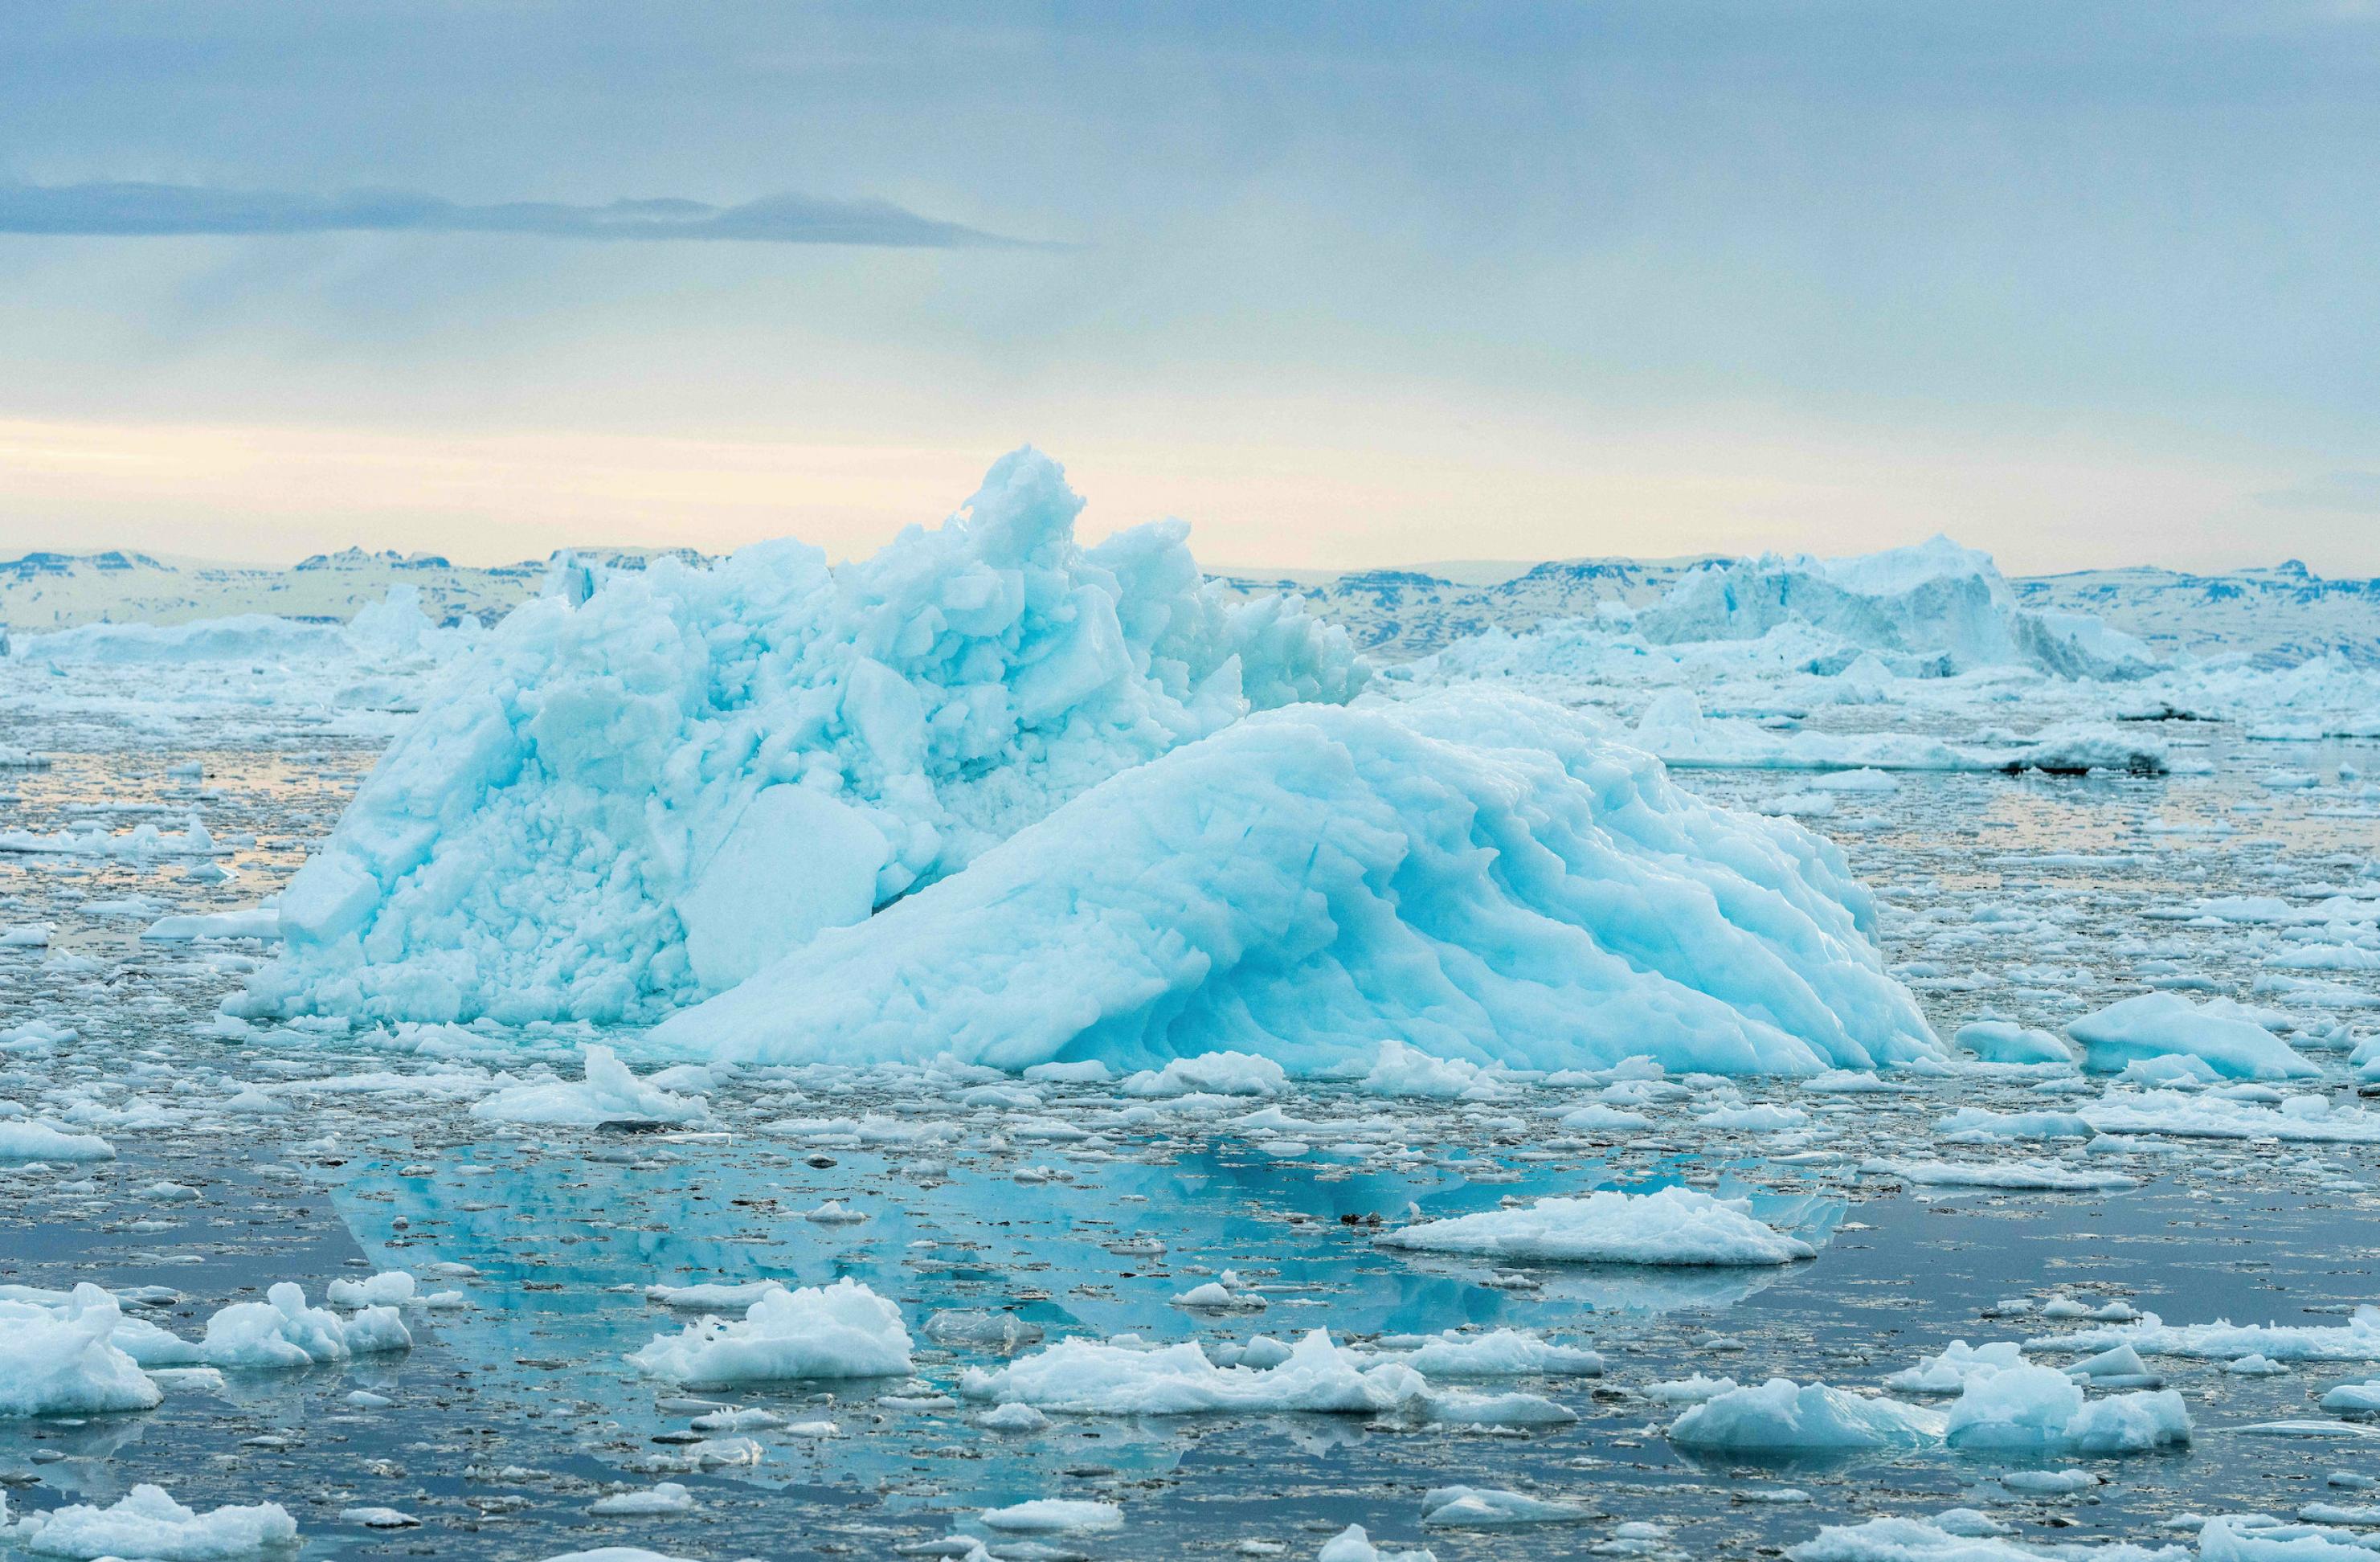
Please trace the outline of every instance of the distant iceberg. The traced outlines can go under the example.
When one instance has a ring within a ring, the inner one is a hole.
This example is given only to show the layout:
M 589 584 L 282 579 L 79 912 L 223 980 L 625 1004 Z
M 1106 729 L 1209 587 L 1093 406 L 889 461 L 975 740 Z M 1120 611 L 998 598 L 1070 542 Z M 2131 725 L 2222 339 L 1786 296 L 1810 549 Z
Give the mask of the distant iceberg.
M 1707 566 L 1687 575 L 1668 596 L 1634 614 L 1634 629 L 1649 643 L 1756 639 L 1788 624 L 1808 624 L 1860 647 L 1918 660 L 1925 672 L 1945 676 L 1986 666 L 2030 665 L 2059 676 L 2097 678 L 2143 677 L 2163 664 L 2146 644 L 2084 615 L 2024 610 L 1989 556 L 1938 536 L 1925 543 L 1863 556 L 1831 560 L 1774 554 Z
M 1178 521 L 1145 525 L 1087 550 L 1075 541 L 1078 500 L 1053 461 L 1026 449 L 1002 459 L 961 514 L 939 529 L 911 528 L 870 560 L 838 568 L 793 539 L 757 545 L 705 569 L 669 559 L 606 577 L 579 603 L 557 594 L 523 605 L 448 671 L 280 902 L 284 952 L 247 996 L 251 1013 L 324 1011 L 382 1020 L 646 1021 L 732 987 L 828 926 L 853 922 L 950 873 L 1088 786 L 1269 706 L 1349 698 L 1366 676 L 1343 632 L 1309 618 L 1292 598 L 1241 600 L 1203 582 Z
M 1256 716 L 1103 782 L 947 878 L 856 926 L 829 930 L 738 987 L 660 1025 L 655 1040 L 710 1057 L 771 1061 L 958 1059 L 1009 1069 L 1087 1059 L 1135 1069 L 1225 1049 L 1275 1059 L 1295 1075 L 1364 1074 L 1388 1036 L 1438 1057 L 1536 1069 L 1607 1067 L 1646 1053 L 1674 1071 L 1810 1073 L 1936 1056 L 1939 1047 L 1908 992 L 1887 974 L 1867 932 L 1874 907 L 1832 846 L 1793 824 L 1715 808 L 1673 787 L 1658 760 L 1600 738 L 1582 717 L 1524 696 L 1475 689 L 1354 709 L 1308 706 Z

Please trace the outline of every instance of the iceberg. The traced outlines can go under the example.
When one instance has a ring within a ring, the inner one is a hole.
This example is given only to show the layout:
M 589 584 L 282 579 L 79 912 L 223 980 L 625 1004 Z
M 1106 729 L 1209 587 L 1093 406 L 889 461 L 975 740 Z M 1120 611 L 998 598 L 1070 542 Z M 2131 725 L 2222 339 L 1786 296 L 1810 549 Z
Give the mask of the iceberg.
M 1989 556 L 1938 536 L 1922 544 L 1856 557 L 1828 560 L 1773 554 L 1706 566 L 1687 575 L 1665 598 L 1635 612 L 1634 628 L 1649 643 L 1757 639 L 1784 625 L 1806 624 L 1869 650 L 1894 654 L 1902 672 L 1941 676 L 1989 666 L 2025 665 L 2067 678 L 2140 678 L 2158 670 L 2163 662 L 2144 643 L 2084 615 L 2023 610 Z
M 279 904 L 284 950 L 241 1000 L 250 1015 L 322 1013 L 378 1020 L 643 1022 L 731 987 L 828 927 L 849 924 L 949 874 L 1093 784 L 1267 707 L 1350 698 L 1366 676 L 1343 631 L 1324 626 L 1287 596 L 1242 601 L 1202 581 L 1178 521 L 1155 522 L 1084 549 L 1073 530 L 1081 504 L 1055 463 L 1027 448 L 1000 460 L 962 512 L 938 529 L 911 528 L 869 560 L 832 569 L 819 551 L 789 539 L 753 546 L 706 569 L 668 558 L 607 577 L 579 602 L 559 594 L 527 602 L 449 666 Z
M 854 926 L 830 929 L 730 992 L 673 1016 L 651 1033 L 654 1043 L 709 1059 L 773 1063 L 956 1060 L 1010 1070 L 1079 1059 L 1148 1070 L 1223 1050 L 1271 1059 L 1297 1076 L 1367 1076 L 1385 1035 L 1435 1057 L 1524 1069 L 1601 1069 L 1646 1053 L 1670 1070 L 1807 1075 L 1939 1057 L 1940 1045 L 1869 938 L 1875 905 L 1835 848 L 1794 824 L 1721 810 L 1681 792 L 1649 755 L 1602 741 L 1578 716 L 1524 696 L 1480 690 L 1351 708 L 1310 705 L 1253 716 L 1096 786 L 949 877 Z

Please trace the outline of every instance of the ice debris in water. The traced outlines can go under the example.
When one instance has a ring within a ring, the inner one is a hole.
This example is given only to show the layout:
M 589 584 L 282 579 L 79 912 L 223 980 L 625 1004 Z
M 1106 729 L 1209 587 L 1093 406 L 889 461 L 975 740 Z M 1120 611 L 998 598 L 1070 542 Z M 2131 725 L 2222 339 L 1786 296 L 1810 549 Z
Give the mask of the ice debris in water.
M 295 1545 L 297 1524 L 280 1505 L 225 1506 L 202 1514 L 182 1505 L 159 1486 L 142 1483 L 112 1506 L 75 1505 L 24 1518 L 9 1537 L 36 1555 L 91 1561 L 103 1557 L 143 1558 L 154 1562 L 241 1562 Z
M 1776 1265 L 1815 1256 L 1811 1244 L 1756 1220 L 1744 1200 L 1723 1200 L 1687 1187 L 1671 1187 L 1643 1194 L 1599 1191 L 1580 1198 L 1542 1197 L 1533 1205 L 1427 1221 L 1377 1236 L 1378 1244 L 1415 1251 L 1473 1254 L 1512 1260 L 1673 1265 Z
M 1576 715 L 1529 697 L 1481 692 L 1361 709 L 1310 707 L 1257 715 L 1116 777 L 860 927 L 832 929 L 733 991 L 662 1023 L 655 1043 L 740 1061 L 956 1059 L 1011 1070 L 1084 1056 L 1148 1068 L 1224 1049 L 1270 1058 L 1300 1076 L 1366 1070 L 1387 1032 L 1432 1055 L 1528 1068 L 1599 1068 L 1647 1051 L 1671 1069 L 1807 1073 L 1937 1056 L 1940 1045 L 1868 939 L 1873 903 L 1833 848 L 1795 825 L 1718 810 L 1681 792 L 1647 756 L 1603 741 Z
M 1323 626 L 1285 596 L 1245 601 L 1202 581 L 1178 522 L 1154 522 L 1084 550 L 1073 536 L 1080 503 L 1050 459 L 1026 449 L 999 461 L 962 513 L 938 530 L 910 529 L 870 560 L 831 569 L 820 551 L 788 539 L 747 548 L 707 569 L 667 560 L 610 577 L 580 604 L 552 597 L 523 605 L 454 668 L 369 778 L 329 841 L 282 896 L 283 957 L 255 982 L 250 1009 L 423 1020 L 645 1019 L 737 983 L 825 927 L 866 919 L 874 909 L 953 871 L 1091 784 L 1269 706 L 1349 697 L 1365 677 L 1343 630 Z
M 908 1373 L 912 1363 L 912 1340 L 893 1302 L 847 1277 L 830 1287 L 790 1290 L 773 1286 L 750 1303 L 742 1320 L 701 1319 L 687 1325 L 678 1335 L 661 1335 L 627 1359 L 641 1372 L 693 1388 L 712 1388 L 791 1379 L 885 1376 Z

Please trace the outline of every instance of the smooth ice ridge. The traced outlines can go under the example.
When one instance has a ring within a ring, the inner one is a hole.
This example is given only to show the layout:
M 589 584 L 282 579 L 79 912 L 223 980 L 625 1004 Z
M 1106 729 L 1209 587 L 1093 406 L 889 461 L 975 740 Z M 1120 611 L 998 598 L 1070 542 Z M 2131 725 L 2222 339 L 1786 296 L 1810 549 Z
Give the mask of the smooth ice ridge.
M 1874 906 L 1834 847 L 1793 824 L 1720 810 L 1686 794 L 1645 754 L 1600 742 L 1581 720 L 1546 702 L 1481 690 L 1358 709 L 1311 706 L 1258 715 L 1114 778 L 860 928 L 832 929 L 740 987 L 660 1025 L 654 1041 L 708 1058 L 777 1062 L 958 1059 L 1012 1070 L 1080 1059 L 1135 1069 L 1226 1049 L 1276 1059 L 1294 1075 L 1364 1075 L 1387 1035 L 1437 1057 L 1536 1069 L 1605 1068 L 1645 1053 L 1670 1070 L 1807 1074 L 1939 1056 L 1940 1046 L 1867 937 Z
M 296 1544 L 297 1524 L 280 1505 L 227 1506 L 201 1514 L 179 1503 L 159 1486 L 141 1483 L 113 1506 L 77 1505 L 26 1517 L 9 1532 L 9 1539 L 35 1555 L 91 1560 L 106 1557 L 141 1558 L 152 1562 L 229 1562 L 275 1554 Z
M 741 1320 L 698 1319 L 675 1335 L 661 1335 L 626 1359 L 641 1372 L 692 1388 L 716 1388 L 783 1380 L 854 1378 L 902 1374 L 912 1369 L 912 1341 L 895 1305 L 868 1287 L 847 1277 L 828 1288 L 769 1289 L 751 1303 Z
M 1684 1187 L 1668 1187 L 1645 1195 L 1597 1191 L 1581 1198 L 1543 1198 L 1529 1206 L 1487 1211 L 1410 1226 L 1375 1238 L 1379 1245 L 1415 1251 L 1475 1255 L 1512 1261 L 1718 1266 L 1781 1265 L 1815 1256 L 1812 1245 L 1755 1219 L 1746 1201 L 1724 1200 Z
M 133 1359 L 112 1342 L 122 1317 L 117 1298 L 99 1287 L 83 1282 L 61 1308 L 0 1298 L 0 1418 L 100 1414 L 149 1410 L 162 1402 L 162 1393 Z
M 246 998 L 254 1011 L 424 1020 L 644 1020 L 729 987 L 826 927 L 850 923 L 953 871 L 1091 784 L 1270 705 L 1348 698 L 1366 675 L 1343 631 L 1321 625 L 1288 597 L 1243 601 L 1202 582 L 1179 522 L 1155 522 L 1085 550 L 1073 538 L 1079 501 L 1054 463 L 1027 449 L 999 461 L 962 513 L 938 530 L 911 529 L 868 561 L 831 569 L 819 551 L 789 539 L 755 546 L 705 569 L 666 559 L 609 577 L 580 602 L 554 595 L 523 605 L 447 672 L 280 902 L 284 952 Z

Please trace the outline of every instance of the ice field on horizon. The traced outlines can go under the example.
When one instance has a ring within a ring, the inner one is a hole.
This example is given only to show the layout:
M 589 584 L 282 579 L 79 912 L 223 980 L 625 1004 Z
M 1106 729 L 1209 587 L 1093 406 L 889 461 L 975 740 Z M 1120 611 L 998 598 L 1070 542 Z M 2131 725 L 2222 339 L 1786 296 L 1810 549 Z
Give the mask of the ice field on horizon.
M 13 634 L 0 680 L 0 1557 L 1791 1557 L 1795 1562 L 2345 1562 L 2380 1550 L 2380 654 L 2277 655 L 2312 633 L 2147 638 L 2039 600 L 1947 539 L 1855 560 L 1781 555 L 1699 565 L 1642 601 L 1372 658 L 1331 602 L 1210 582 L 1175 521 L 1077 540 L 1082 504 L 1053 461 L 1020 450 L 950 519 L 841 567 L 792 539 L 706 563 L 561 564 L 521 607 L 435 624 L 409 588 L 341 624 L 257 616 Z

